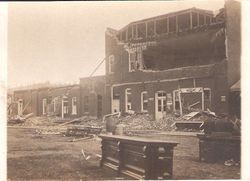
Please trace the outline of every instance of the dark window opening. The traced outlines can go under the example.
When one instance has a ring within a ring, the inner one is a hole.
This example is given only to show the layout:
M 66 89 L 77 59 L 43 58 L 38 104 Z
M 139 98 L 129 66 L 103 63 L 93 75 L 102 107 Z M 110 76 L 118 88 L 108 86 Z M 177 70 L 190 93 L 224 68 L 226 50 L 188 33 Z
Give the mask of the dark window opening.
M 146 24 L 144 23 L 140 23 L 142 24 L 138 24 L 137 28 L 138 32 L 138 38 L 145 38 L 146 36 Z
M 197 16 L 198 14 L 193 12 L 192 15 L 192 27 L 197 27 L 198 25 L 198 20 Z
M 166 17 L 165 19 L 157 20 L 156 23 L 156 33 L 159 34 L 167 33 L 168 31 L 168 20 Z
M 176 16 L 172 17 L 170 17 L 169 20 L 169 32 L 175 32 L 176 30 Z
M 186 14 L 179 15 L 178 18 L 178 30 L 185 30 L 190 28 L 190 13 L 184 13 Z
M 147 25 L 147 36 L 150 37 L 154 36 L 154 22 L 152 21 L 150 22 L 148 22 Z

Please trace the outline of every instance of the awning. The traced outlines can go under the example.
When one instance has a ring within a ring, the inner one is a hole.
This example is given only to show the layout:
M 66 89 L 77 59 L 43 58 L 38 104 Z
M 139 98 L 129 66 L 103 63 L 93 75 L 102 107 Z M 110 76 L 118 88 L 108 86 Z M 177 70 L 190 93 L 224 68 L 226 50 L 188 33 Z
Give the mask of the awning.
M 241 91 L 241 89 L 240 80 L 236 82 L 230 89 L 230 91 L 234 91 L 232 92 L 237 91 Z

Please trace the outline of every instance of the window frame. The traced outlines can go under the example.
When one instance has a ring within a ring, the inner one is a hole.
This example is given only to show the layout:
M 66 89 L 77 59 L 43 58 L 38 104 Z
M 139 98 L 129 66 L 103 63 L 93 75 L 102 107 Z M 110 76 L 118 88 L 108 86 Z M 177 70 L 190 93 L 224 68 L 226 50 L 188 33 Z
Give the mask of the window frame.
M 141 112 L 148 112 L 148 109 L 144 109 L 144 103 L 146 102 L 148 106 L 148 98 L 144 99 L 143 95 L 145 94 L 148 95 L 148 92 L 147 91 L 143 91 L 142 93 L 141 91 Z
M 128 95 L 132 95 L 132 94 L 131 90 L 132 92 L 131 88 L 126 88 L 125 91 L 125 112 L 128 112 L 132 110 L 132 102 L 128 102 Z M 128 106 L 130 106 L 130 109 L 128 109 Z
M 72 115 L 77 115 L 77 97 L 72 97 L 72 103 L 71 101 L 72 105 L 72 110 L 71 109 Z M 74 109 L 73 109 L 74 106 L 76 108 Z M 73 110 L 74 110 L 76 111 L 73 112 Z M 74 104 L 75 102 L 75 106 Z
M 109 74 L 113 74 L 114 72 L 114 55 L 110 55 L 108 61 L 108 70 Z
M 48 99 L 44 98 L 42 100 L 42 114 L 45 115 L 46 115 L 46 112 L 47 100 Z

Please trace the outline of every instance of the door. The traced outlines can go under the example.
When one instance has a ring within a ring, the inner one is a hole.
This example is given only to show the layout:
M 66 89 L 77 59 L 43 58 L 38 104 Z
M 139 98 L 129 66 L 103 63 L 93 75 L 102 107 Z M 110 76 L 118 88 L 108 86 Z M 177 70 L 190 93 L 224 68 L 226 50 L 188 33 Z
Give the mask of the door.
M 113 99 L 112 109 L 112 113 L 120 112 L 120 99 Z
M 155 100 L 155 116 L 156 120 L 158 120 L 166 116 L 166 108 L 167 110 L 166 105 L 167 107 L 166 101 L 167 103 L 166 98 L 166 92 L 162 91 L 160 91 L 156 93 Z
M 24 100 L 20 99 L 18 101 L 18 115 L 22 115 L 23 113 L 23 101 Z

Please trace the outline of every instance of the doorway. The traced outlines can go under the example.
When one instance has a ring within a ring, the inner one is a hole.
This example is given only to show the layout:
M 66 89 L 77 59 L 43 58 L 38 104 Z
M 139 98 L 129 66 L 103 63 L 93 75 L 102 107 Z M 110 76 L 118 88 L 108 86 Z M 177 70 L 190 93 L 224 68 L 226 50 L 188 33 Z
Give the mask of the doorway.
M 22 115 L 23 113 L 23 101 L 24 100 L 20 99 L 18 101 L 18 115 Z
M 167 104 L 166 97 L 166 92 L 164 91 L 158 91 L 157 93 L 156 91 L 155 98 L 155 119 L 158 120 L 166 116 L 167 105 L 166 102 Z

